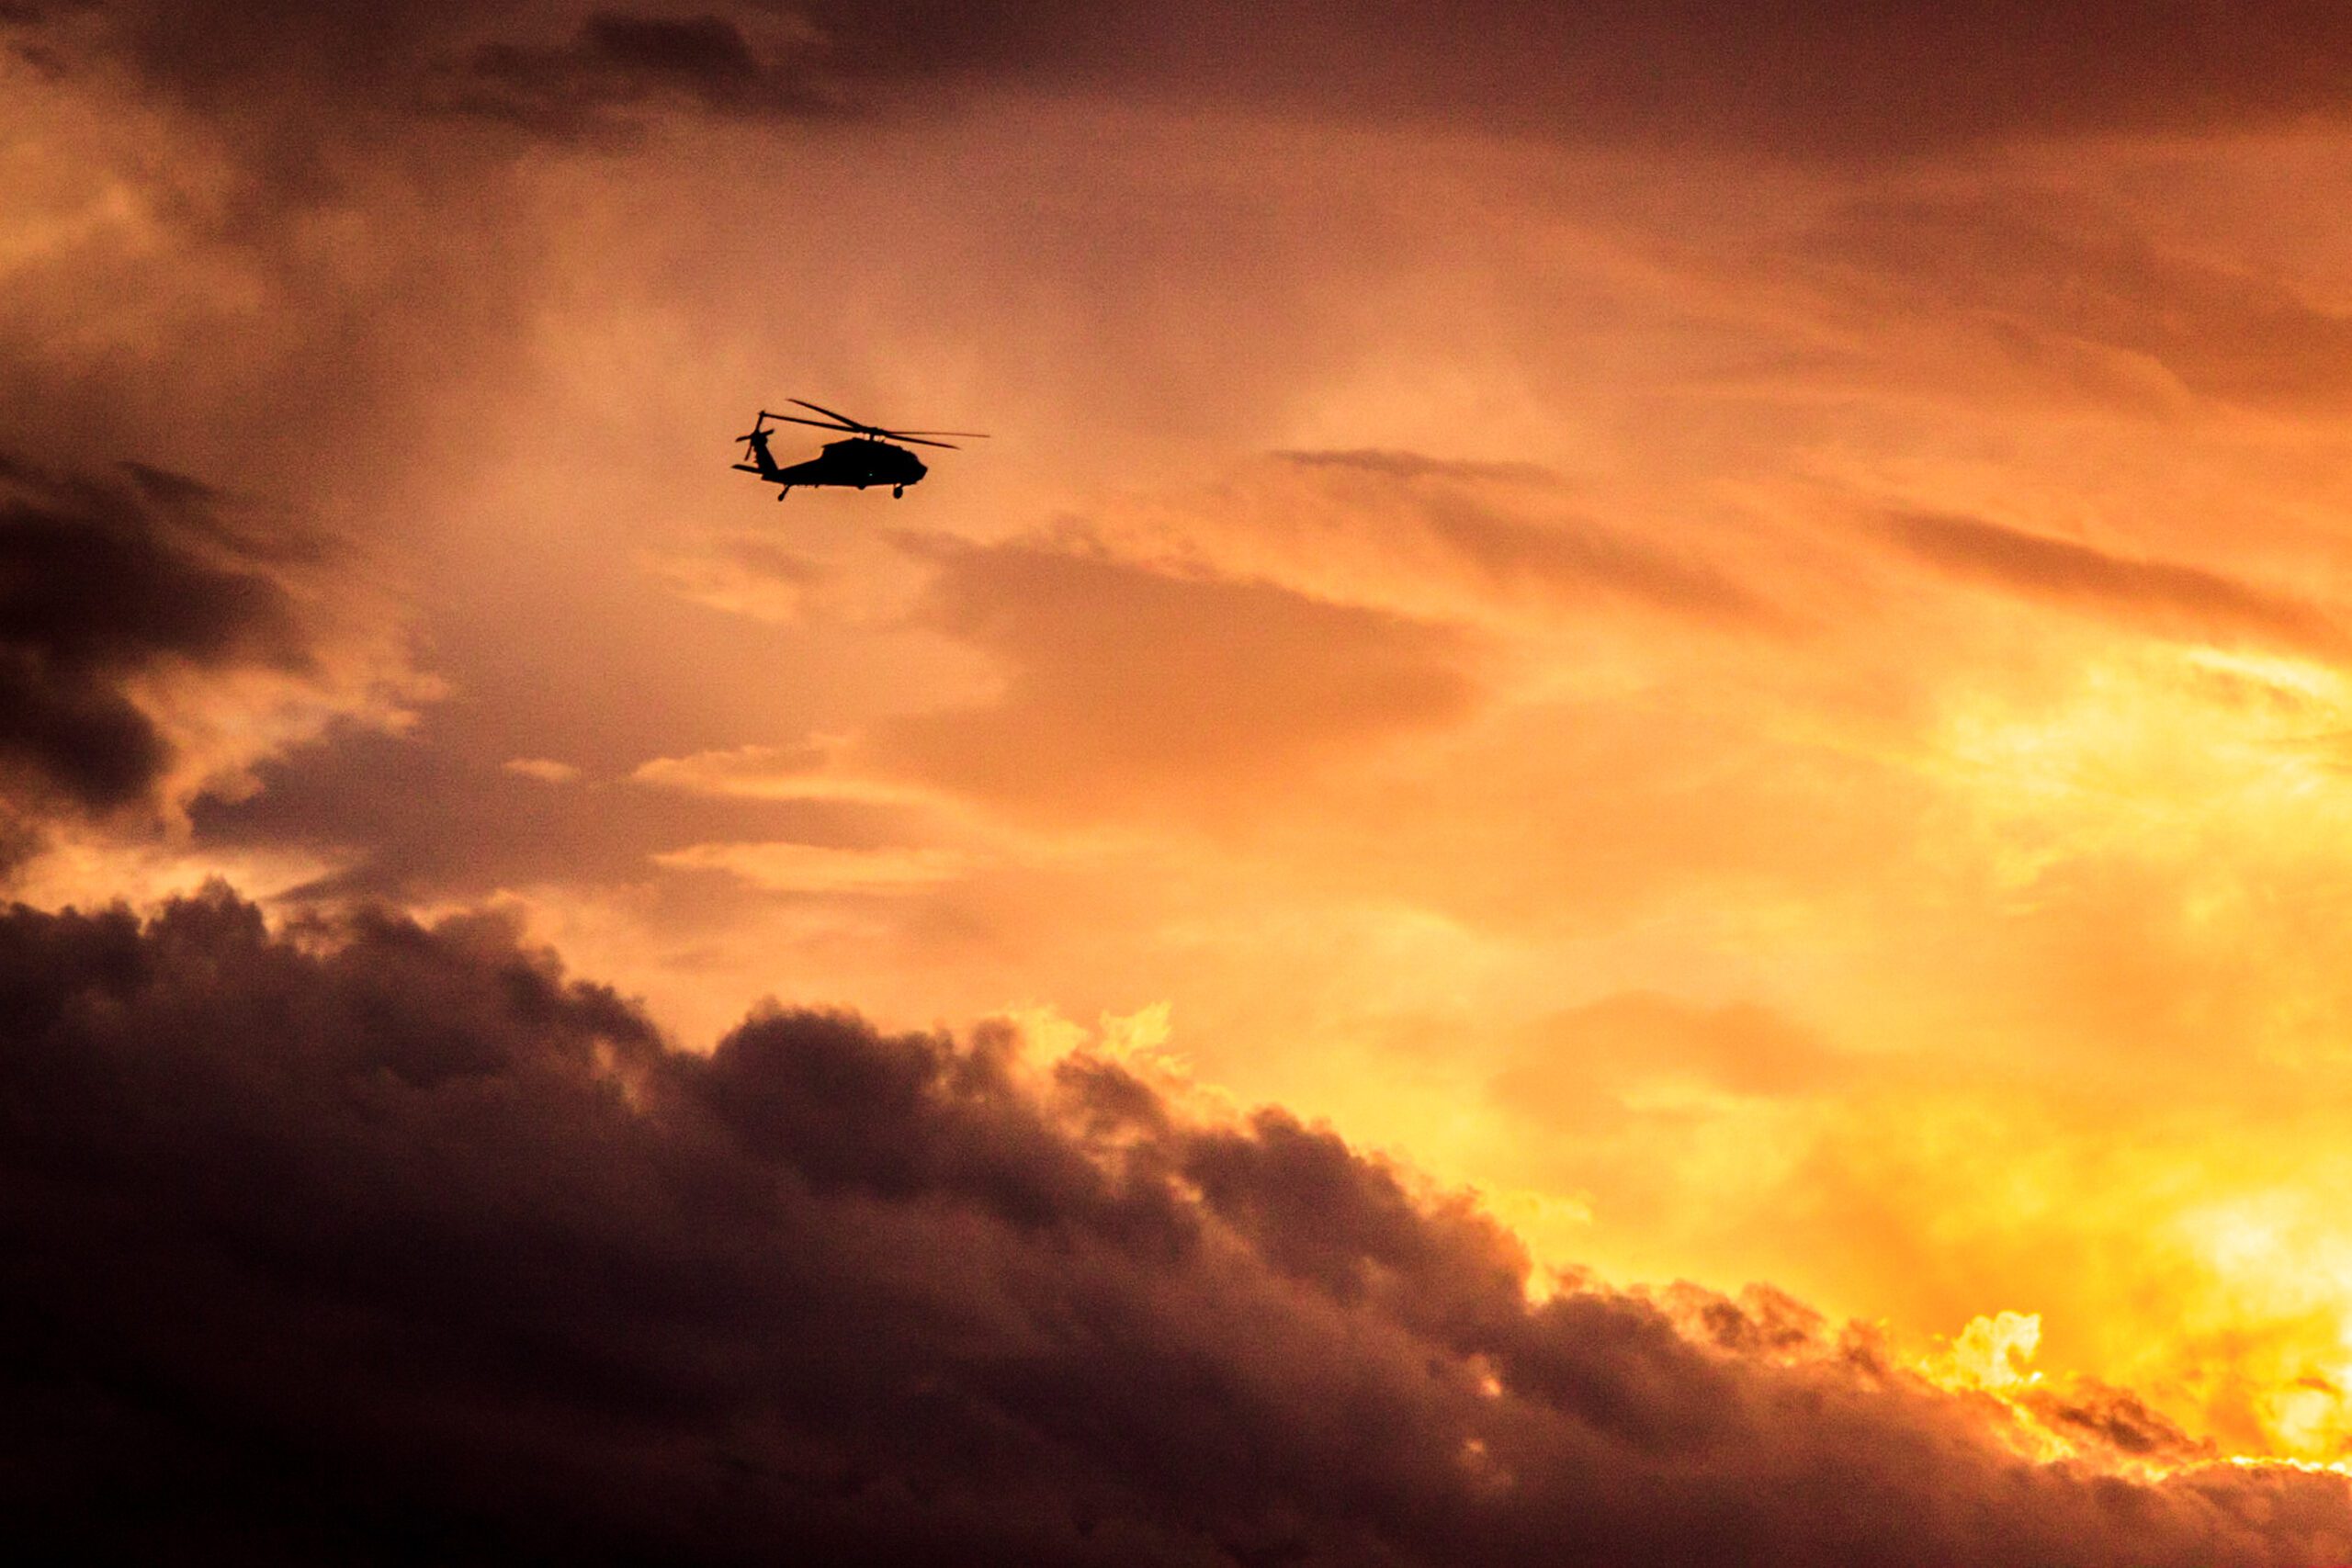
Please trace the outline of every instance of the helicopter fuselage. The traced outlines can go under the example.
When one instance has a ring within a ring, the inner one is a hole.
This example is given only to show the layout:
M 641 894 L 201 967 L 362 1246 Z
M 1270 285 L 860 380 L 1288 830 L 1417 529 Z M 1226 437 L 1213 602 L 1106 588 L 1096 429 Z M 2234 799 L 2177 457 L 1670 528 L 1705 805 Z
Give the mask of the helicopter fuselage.
M 928 468 L 911 451 L 875 439 L 860 437 L 823 445 L 820 457 L 778 469 L 773 479 L 787 486 L 837 486 L 861 488 L 888 484 L 895 489 L 921 481 Z

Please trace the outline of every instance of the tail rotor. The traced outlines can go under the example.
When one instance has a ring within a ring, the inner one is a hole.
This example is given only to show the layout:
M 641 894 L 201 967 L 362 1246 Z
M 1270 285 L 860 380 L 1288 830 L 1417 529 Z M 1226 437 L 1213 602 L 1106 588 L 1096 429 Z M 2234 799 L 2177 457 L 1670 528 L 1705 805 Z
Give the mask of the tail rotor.
M 745 457 L 752 458 L 752 462 L 738 462 L 732 466 L 741 470 L 756 473 L 763 479 L 773 479 L 779 473 L 770 454 L 768 443 L 773 433 L 766 428 L 768 420 L 779 417 L 763 409 L 759 412 L 753 430 L 737 438 L 745 446 Z

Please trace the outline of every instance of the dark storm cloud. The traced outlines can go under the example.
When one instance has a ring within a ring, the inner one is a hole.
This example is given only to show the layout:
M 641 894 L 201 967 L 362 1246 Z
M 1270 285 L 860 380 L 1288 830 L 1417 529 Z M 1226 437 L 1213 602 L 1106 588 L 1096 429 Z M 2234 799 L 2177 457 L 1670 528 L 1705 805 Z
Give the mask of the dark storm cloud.
M 2338 623 L 2312 605 L 2206 570 L 2174 562 L 2116 556 L 2088 546 L 2013 529 L 1973 518 L 1904 513 L 1883 520 L 1883 530 L 1904 549 L 1951 573 L 1987 581 L 2033 597 L 2098 610 L 2159 632 L 2245 639 L 2334 659 L 2343 657 L 2352 644 Z
M 707 14 L 676 19 L 611 12 L 598 12 L 583 23 L 580 49 L 590 57 L 604 63 L 713 85 L 741 80 L 756 73 L 757 65 L 738 27 L 723 17 Z
M 665 108 L 794 117 L 838 109 L 820 37 L 776 7 L 744 6 L 709 10 L 581 6 L 560 0 L 501 0 L 468 5 L 404 0 L 346 8 L 287 0 L 229 4 L 198 2 L 108 6 L 101 20 L 62 12 L 49 19 L 45 47 L 85 65 L 119 60 L 161 97 L 201 115 L 255 157 L 291 195 L 331 194 L 351 152 L 390 154 L 406 134 L 432 121 L 485 117 L 559 140 L 611 131 Z M 42 40 L 41 17 L 30 17 L 23 31 Z M 306 118 L 311 147 L 299 144 Z
M 808 73 L 795 51 L 778 60 L 762 58 L 735 20 L 711 14 L 673 17 L 598 11 L 582 23 L 575 37 L 558 47 L 497 41 L 478 47 L 453 86 L 456 104 L 548 133 L 587 130 L 624 111 L 671 97 L 721 113 L 819 115 L 840 106 Z
M 458 444 L 482 423 L 448 394 L 453 381 L 492 379 L 518 329 L 525 280 L 543 248 L 503 172 L 497 138 L 435 133 L 413 113 L 419 42 L 399 0 L 381 6 L 113 5 L 62 7 L 22 29 L 71 68 L 37 85 L 17 77 L 22 136 L 5 199 L 21 205 L 25 241 L 12 261 L 0 347 L 13 404 L 9 442 L 51 464 L 89 467 L 132 447 L 244 493 L 318 505 L 357 525 L 353 505 L 399 494 L 418 452 Z
M 1055 0 L 973 7 L 924 0 L 814 0 L 803 12 L 830 47 L 842 78 L 860 85 L 1012 79 L 1258 105 L 1375 121 L 1438 119 L 1576 139 L 1710 142 L 1768 152 L 1866 156 L 2027 133 L 2252 125 L 2341 111 L 2352 85 L 2352 17 L 2326 0 L 2288 0 L 2224 8 L 2199 0 L 2063 0 L 2030 6 L 2001 0 L 1793 0 L 1766 6 L 1736 0 L 1595 0 L 1575 6 L 1516 0 L 1462 6 L 1425 0 L 1371 8 L 1320 0 L 1185 6 L 1096 6 Z
M 1428 1 L 1369 8 L 1325 0 L 1236 0 L 1180 7 L 1038 0 L 975 6 L 932 0 L 819 0 L 789 10 L 727 5 L 620 11 L 517 0 L 485 7 L 399 0 L 360 8 L 277 4 L 128 6 L 117 11 L 119 34 L 155 78 L 220 99 L 224 84 L 328 80 L 352 103 L 485 107 L 562 133 L 588 116 L 670 87 L 707 107 L 799 114 L 831 104 L 926 109 L 943 94 L 972 86 L 1073 88 L 1385 122 L 1420 118 L 1574 139 L 1706 143 L 1804 155 L 1870 156 L 2022 134 L 2256 126 L 2341 112 L 2352 85 L 2352 16 L 2328 0 L 2287 0 L 2225 7 L 2196 0 L 1795 0 L 1766 6 L 1729 0 L 1599 0 L 1575 6 L 1512 0 L 1466 6 Z
M 1657 1301 L 1588 1285 L 1534 1303 L 1517 1246 L 1460 1201 L 1421 1197 L 1393 1169 L 1280 1112 L 1204 1126 L 1113 1064 L 1073 1057 L 1043 1080 L 1019 1069 L 1006 1037 L 888 1036 L 844 1014 L 755 1014 L 707 1057 L 670 1054 L 635 1011 L 478 919 L 427 930 L 383 916 L 274 939 L 255 909 L 220 891 L 140 922 L 126 912 L 0 915 L 0 1442 L 12 1537 L 87 1560 L 395 1562 L 1528 1563 L 2280 1565 L 2340 1559 L 2352 1545 L 2352 1501 L 2339 1477 L 2214 1466 L 2154 1483 L 2013 1455 L 1991 1401 L 1938 1393 L 1769 1291 L 1728 1300 L 1682 1286 Z M 2163 1434 L 2114 1402 L 2081 1416 L 2143 1452 Z
M 299 675 L 312 668 L 311 634 L 275 570 L 315 547 L 239 521 L 214 492 L 194 479 L 132 464 L 117 479 L 56 474 L 0 454 L 0 793 L 22 808 L 66 807 L 98 813 L 149 801 L 174 758 L 173 745 L 138 696 L 141 682 L 159 674 L 188 671 L 214 674 L 255 668 Z
M 1066 52 L 1078 68 L 1095 67 L 1114 47 L 1125 61 L 1173 60 L 1195 86 L 1383 119 L 1419 114 L 1574 137 L 1761 143 L 1764 149 L 1848 154 L 1924 148 L 2011 133 L 2245 123 L 2340 110 L 2352 77 L 2352 18 L 2324 0 L 2295 0 L 2222 9 L 2199 0 L 2063 0 L 2034 6 L 1993 0 L 1795 0 L 1766 6 L 1732 0 L 1600 0 L 1576 6 L 1504 0 L 1466 7 L 1430 1 L 1368 9 L 1320 0 L 1212 7 L 1206 15 L 1133 7 L 1125 38 L 1108 46 L 1090 7 L 1055 3 L 968 11 L 920 0 L 814 8 L 821 27 L 839 9 L 866 36 L 915 33 L 921 58 L 948 54 L 958 14 L 978 59 Z

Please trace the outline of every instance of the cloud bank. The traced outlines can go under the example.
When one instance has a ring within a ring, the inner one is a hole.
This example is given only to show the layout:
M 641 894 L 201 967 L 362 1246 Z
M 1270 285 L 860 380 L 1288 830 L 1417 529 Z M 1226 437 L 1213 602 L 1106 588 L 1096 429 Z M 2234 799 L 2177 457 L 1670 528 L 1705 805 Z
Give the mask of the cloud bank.
M 1816 0 L 1764 7 L 1705 0 L 1605 0 L 1566 10 L 1528 0 L 1362 8 L 1318 0 L 1165 8 L 1046 1 L 974 8 L 921 0 L 819 0 L 784 11 L 757 5 L 616 7 L 508 0 L 485 7 L 403 1 L 351 17 L 297 5 L 121 6 L 109 17 L 113 43 L 169 92 L 204 101 L 296 76 L 332 83 L 366 114 L 460 109 L 570 137 L 617 110 L 659 104 L 788 117 L 922 106 L 971 86 L 1108 91 L 1384 121 L 1415 116 L 1570 140 L 1758 146 L 1812 157 L 1871 158 L 2018 135 L 2275 125 L 2339 111 L 2352 51 L 2352 22 L 2320 0 L 2278 0 L 2224 10 L 2190 0 L 2075 0 L 2027 8 L 1993 0 L 1873 5 Z
M 1111 1059 L 1028 1065 L 1006 1033 L 885 1035 L 849 1014 L 758 1011 L 705 1057 L 672 1053 L 633 1009 L 479 918 L 427 928 L 383 915 L 274 936 L 254 908 L 221 889 L 156 914 L 11 911 L 0 922 L 0 1239 L 13 1261 L 0 1303 L 8 1452 L 0 1484 L 20 1539 L 69 1537 L 85 1555 L 193 1562 L 834 1561 L 1063 1563 L 2298 1563 L 2352 1550 L 2352 1500 L 2336 1476 L 2222 1466 L 2140 1480 L 2093 1459 L 2035 1463 L 2003 1439 L 2003 1405 L 1932 1388 L 1774 1292 L 1631 1294 L 1588 1283 L 1534 1301 L 1514 1241 L 1467 1206 L 1274 1109 L 1233 1122 L 1199 1120 Z M 2153 1439 L 2113 1393 L 2065 1414 L 2143 1453 Z

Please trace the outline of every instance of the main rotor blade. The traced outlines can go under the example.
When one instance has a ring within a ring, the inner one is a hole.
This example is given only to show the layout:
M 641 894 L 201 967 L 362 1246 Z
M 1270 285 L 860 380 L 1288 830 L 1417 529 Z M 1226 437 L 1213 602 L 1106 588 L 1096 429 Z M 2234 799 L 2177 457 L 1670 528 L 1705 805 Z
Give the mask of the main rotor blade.
M 890 439 L 903 441 L 908 444 L 957 449 L 953 443 L 923 439 L 897 433 L 887 432 L 882 433 Z
M 918 431 L 914 432 L 886 430 L 882 434 L 897 438 L 910 439 L 927 436 L 954 436 L 982 439 L 989 438 L 986 433 L 943 431 Z
M 775 417 L 780 421 L 800 423 L 840 433 L 867 434 L 870 426 L 836 424 L 796 416 L 778 415 Z
M 876 428 L 852 419 L 834 411 L 796 398 L 787 400 L 826 415 L 851 428 L 862 431 L 868 431 Z

